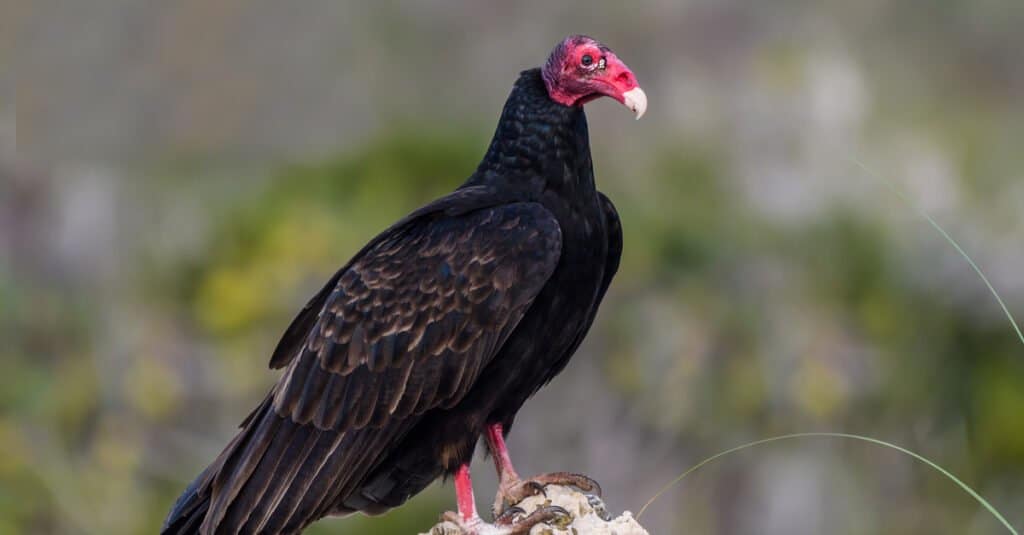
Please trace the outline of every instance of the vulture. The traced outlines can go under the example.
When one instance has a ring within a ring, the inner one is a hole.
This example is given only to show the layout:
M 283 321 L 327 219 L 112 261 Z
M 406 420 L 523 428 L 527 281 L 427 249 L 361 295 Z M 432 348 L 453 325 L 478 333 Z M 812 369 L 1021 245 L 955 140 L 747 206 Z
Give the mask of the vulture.
M 283 334 L 270 359 L 270 367 L 284 372 L 219 456 L 188 487 L 173 506 L 162 527 L 163 534 L 296 533 L 327 515 L 379 514 L 399 506 L 440 477 L 454 477 L 457 511 L 444 514 L 468 534 L 527 533 L 532 525 L 556 519 L 566 511 L 551 506 L 526 515 L 513 504 L 551 484 L 571 485 L 588 492 L 600 492 L 594 480 L 578 474 L 554 473 L 523 479 L 514 470 L 504 439 L 523 403 L 563 369 L 584 338 L 618 266 L 623 243 L 620 222 L 612 202 L 596 189 L 583 104 L 603 96 L 612 97 L 641 118 L 647 99 L 630 69 L 608 47 L 588 36 L 572 35 L 558 43 L 542 67 L 521 71 L 505 104 L 490 145 L 474 173 L 453 192 L 419 208 L 371 240 L 310 299 Z M 492 523 L 477 514 L 468 467 L 481 436 L 500 478 Z

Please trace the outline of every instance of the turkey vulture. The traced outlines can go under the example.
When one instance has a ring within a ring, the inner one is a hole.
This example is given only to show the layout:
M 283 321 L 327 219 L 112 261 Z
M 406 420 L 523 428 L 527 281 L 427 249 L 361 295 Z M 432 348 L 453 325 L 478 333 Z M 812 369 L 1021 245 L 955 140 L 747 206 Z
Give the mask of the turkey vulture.
M 162 533 L 296 533 L 320 517 L 358 512 L 378 514 L 400 505 L 441 476 L 454 476 L 459 512 L 447 514 L 468 533 L 526 533 L 530 526 L 565 513 L 552 506 L 513 523 L 510 505 L 552 483 L 572 484 L 586 491 L 599 491 L 593 481 L 577 474 L 555 473 L 522 480 L 514 470 L 503 439 L 524 402 L 563 369 L 588 330 L 619 263 L 622 241 L 619 219 L 610 199 L 596 190 L 583 104 L 604 95 L 619 101 L 641 117 L 647 100 L 630 69 L 607 47 L 588 36 L 567 37 L 555 47 L 543 67 L 522 71 L 508 98 L 489 148 L 475 172 L 455 191 L 416 210 L 370 241 L 299 312 L 274 350 L 269 366 L 285 371 L 260 405 L 242 423 L 240 432 L 176 501 L 163 526 Z M 476 513 L 468 465 L 482 435 L 500 476 L 494 524 L 485 524 Z

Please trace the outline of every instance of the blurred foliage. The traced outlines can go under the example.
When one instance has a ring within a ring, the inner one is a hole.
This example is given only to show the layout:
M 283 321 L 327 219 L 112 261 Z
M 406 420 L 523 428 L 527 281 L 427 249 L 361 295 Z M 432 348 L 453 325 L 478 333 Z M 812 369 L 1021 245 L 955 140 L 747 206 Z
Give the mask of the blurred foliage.
M 593 103 L 588 110 L 598 184 L 618 206 L 626 235 L 622 266 L 589 337 L 568 370 L 524 408 L 510 440 L 520 470 L 585 470 L 602 482 L 611 508 L 637 508 L 664 483 L 707 454 L 773 434 L 821 430 L 859 433 L 895 442 L 933 459 L 978 489 L 1019 526 L 1024 504 L 1024 350 L 981 282 L 950 246 L 882 185 L 846 162 L 853 155 L 872 163 L 941 221 L 988 273 L 1014 312 L 1024 310 L 1023 183 L 1022 3 L 914 2 L 812 4 L 652 3 L 626 8 L 616 3 L 547 5 L 558 32 L 525 11 L 466 8 L 466 14 L 329 4 L 308 12 L 256 2 L 243 18 L 240 8 L 167 7 L 105 12 L 55 28 L 87 33 L 91 43 L 70 56 L 36 55 L 38 86 L 25 92 L 19 148 L 34 156 L 50 150 L 62 158 L 8 165 L 8 120 L 0 113 L 0 533 L 152 533 L 186 483 L 214 458 L 279 373 L 266 369 L 271 350 L 294 313 L 366 241 L 412 209 L 457 187 L 478 162 L 520 57 L 532 64 L 566 28 L 584 26 L 626 58 L 651 94 L 652 113 L 634 125 L 609 103 Z M 859 444 L 807 441 L 755 449 L 708 467 L 653 505 L 644 522 L 654 533 L 998 533 L 995 523 L 955 487 L 907 459 Z M 436 485 L 400 509 L 379 518 L 354 517 L 317 523 L 310 533 L 415 533 L 454 505 L 450 489 Z M 494 486 L 482 474 L 477 502 L 487 504 Z
M 232 361 L 233 377 L 247 376 L 251 382 L 242 380 L 235 385 L 257 385 L 246 393 L 247 397 L 262 392 L 273 377 L 252 365 L 252 332 L 272 332 L 288 322 L 295 311 L 292 300 L 297 288 L 308 288 L 310 296 L 352 254 L 374 235 L 416 207 L 457 187 L 459 177 L 469 176 L 479 159 L 479 140 L 435 132 L 428 139 L 412 134 L 417 130 L 410 128 L 370 144 L 366 150 L 322 163 L 290 166 L 271 181 L 266 189 L 224 221 L 223 226 L 214 232 L 211 250 L 216 252 L 203 258 L 203 265 L 189 267 L 195 284 L 186 298 L 200 328 L 220 342 L 217 354 Z M 423 496 L 400 514 L 389 515 L 381 519 L 354 519 L 343 525 L 353 533 L 381 530 L 396 533 L 411 533 L 430 524 L 445 507 L 438 494 Z M 329 523 L 309 530 L 313 533 L 337 532 L 338 527 Z
M 461 143 L 442 137 L 423 138 L 406 134 L 374 144 L 363 154 L 316 165 L 299 165 L 289 168 L 273 181 L 261 196 L 232 217 L 214 240 L 214 254 L 205 258 L 194 290 L 195 312 L 201 324 L 215 334 L 228 335 L 251 330 L 254 324 L 283 318 L 273 316 L 274 308 L 293 292 L 296 284 L 321 283 L 340 267 L 339 259 L 353 253 L 375 232 L 383 229 L 415 207 L 456 187 L 457 177 L 469 175 L 479 159 L 478 142 Z
M 750 436 L 826 423 L 869 432 L 883 421 L 896 430 L 923 414 L 935 415 L 929 434 L 966 423 L 971 459 L 940 451 L 940 460 L 952 469 L 1007 478 L 1024 477 L 1024 373 L 1015 339 L 998 318 L 980 323 L 966 310 L 912 283 L 913 273 L 898 270 L 883 226 L 839 210 L 810 225 L 779 224 L 748 209 L 739 197 L 725 190 L 720 157 L 694 149 L 661 153 L 646 172 L 658 194 L 652 198 L 623 191 L 616 199 L 626 230 L 626 253 L 621 274 L 597 326 L 614 334 L 601 362 L 609 381 L 642 410 L 640 424 L 681 437 L 708 437 L 721 427 L 751 427 Z M 322 163 L 288 166 L 217 219 L 201 257 L 161 268 L 180 275 L 178 284 L 144 292 L 187 320 L 187 329 L 210 344 L 205 358 L 182 367 L 168 359 L 167 348 L 140 342 L 116 371 L 107 370 L 95 332 L 102 328 L 87 304 L 56 288 L 3 286 L 7 372 L 0 377 L 5 410 L 0 429 L 6 452 L 0 465 L 5 490 L 0 492 L 0 532 L 58 531 L 139 532 L 157 523 L 188 478 L 215 454 L 217 439 L 199 453 L 182 451 L 189 443 L 161 450 L 190 458 L 191 470 L 167 472 L 173 462 L 148 449 L 182 421 L 202 427 L 194 433 L 226 437 L 225 420 L 239 419 L 276 376 L 263 368 L 276 336 L 300 304 L 295 297 L 309 295 L 370 237 L 415 207 L 455 187 L 473 168 L 482 146 L 478 138 L 414 134 L 409 130 L 372 142 L 363 150 Z M 446 495 L 431 491 L 398 512 L 379 518 L 325 522 L 310 531 L 411 533 L 429 524 L 446 505 Z M 219 417 L 204 422 L 194 414 L 210 395 L 227 396 Z M 796 325 L 803 331 L 797 337 L 778 333 Z M 139 335 L 152 342 L 164 336 L 159 332 Z M 771 356 L 787 353 L 777 370 Z M 767 280 L 753 272 L 762 263 Z

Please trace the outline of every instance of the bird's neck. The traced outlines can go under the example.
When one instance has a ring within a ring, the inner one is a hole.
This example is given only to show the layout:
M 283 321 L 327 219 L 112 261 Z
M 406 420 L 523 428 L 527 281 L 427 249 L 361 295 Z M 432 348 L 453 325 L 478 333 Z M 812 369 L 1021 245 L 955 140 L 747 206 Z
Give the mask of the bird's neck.
M 586 118 L 581 106 L 566 106 L 550 99 L 539 68 L 522 72 L 506 102 L 492 141 L 477 170 L 466 185 L 486 183 L 503 183 L 532 189 L 555 190 L 571 193 L 584 189 L 594 189 Z

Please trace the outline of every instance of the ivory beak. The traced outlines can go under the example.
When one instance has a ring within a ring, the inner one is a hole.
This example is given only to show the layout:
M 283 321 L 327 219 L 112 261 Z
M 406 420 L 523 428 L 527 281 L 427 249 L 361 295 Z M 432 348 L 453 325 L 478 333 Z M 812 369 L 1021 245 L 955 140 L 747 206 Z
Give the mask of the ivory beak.
M 623 104 L 628 108 L 635 113 L 637 121 L 645 114 L 647 106 L 647 98 L 645 93 L 639 86 L 623 93 Z

